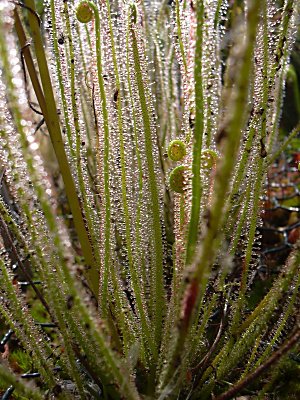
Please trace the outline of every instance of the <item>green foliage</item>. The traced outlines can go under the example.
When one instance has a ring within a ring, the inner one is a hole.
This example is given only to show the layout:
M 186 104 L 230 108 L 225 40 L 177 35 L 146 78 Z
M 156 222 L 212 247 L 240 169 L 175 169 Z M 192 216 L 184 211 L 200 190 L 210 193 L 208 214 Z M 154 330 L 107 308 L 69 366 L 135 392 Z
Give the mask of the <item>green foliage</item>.
M 299 382 L 300 378 L 300 368 L 294 360 L 290 359 L 285 359 L 280 365 L 279 369 L 277 371 L 277 379 L 273 384 L 273 388 L 278 398 L 285 400 L 286 399 L 297 399 L 300 395 L 300 386 Z
M 10 356 L 10 361 L 16 364 L 20 368 L 22 372 L 26 372 L 31 370 L 32 366 L 32 361 L 30 355 L 21 350 L 15 350 Z
M 283 349 L 277 360 L 292 348 L 282 344 L 287 337 L 292 341 L 299 334 L 298 295 L 300 280 L 298 243 L 278 273 L 263 286 L 256 276 L 262 201 L 268 168 L 299 134 L 299 123 L 281 143 L 279 128 L 285 80 L 293 84 L 298 109 L 297 74 L 289 66 L 299 12 L 298 1 L 285 0 L 281 9 L 274 0 L 229 2 L 225 1 L 125 1 L 121 0 L 45 1 L 26 0 L 22 3 L 1 0 L 0 8 L 0 92 L 6 94 L 0 98 L 0 168 L 1 188 L 0 211 L 0 314 L 18 338 L 18 349 L 11 352 L 6 368 L 0 366 L 1 390 L 13 384 L 17 398 L 98 399 L 209 399 L 214 394 L 225 400 L 229 386 L 241 391 L 251 383 L 256 394 L 280 393 L 286 372 L 292 368 L 290 359 L 283 357 L 275 373 L 265 368 L 276 346 Z M 39 388 L 25 384 L 13 368 L 14 362 L 23 372 L 40 372 Z M 299 391 L 296 379 L 291 378 L 291 396 L 297 396 Z M 43 328 L 37 322 L 52 322 L 56 327 Z M 21 288 L 20 280 L 28 282 L 30 289 Z M 162 155 L 168 143 L 168 158 Z

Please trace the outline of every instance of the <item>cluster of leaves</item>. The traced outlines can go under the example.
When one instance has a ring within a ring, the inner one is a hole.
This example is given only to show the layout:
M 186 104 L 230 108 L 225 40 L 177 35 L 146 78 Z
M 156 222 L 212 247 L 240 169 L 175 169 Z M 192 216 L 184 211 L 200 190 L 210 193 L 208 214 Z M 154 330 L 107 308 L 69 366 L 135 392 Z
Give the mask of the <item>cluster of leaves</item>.
M 299 123 L 281 144 L 278 139 L 283 93 L 300 10 L 297 0 L 284 0 L 281 9 L 275 0 L 247 0 L 230 4 L 224 0 L 171 1 L 146 0 L 125 2 L 120 0 L 46 1 L 42 21 L 35 0 L 20 2 L 3 0 L 0 4 L 0 92 L 6 94 L 0 98 L 1 171 L 0 230 L 1 235 L 0 280 L 0 313 L 19 341 L 22 352 L 18 362 L 27 370 L 27 355 L 31 357 L 33 369 L 39 373 L 40 381 L 27 386 L 11 368 L 0 365 L 0 378 L 17 393 L 31 399 L 51 398 L 64 399 L 207 399 L 214 395 L 220 400 L 229 399 L 250 385 L 250 393 L 261 399 L 268 395 L 280 377 L 280 368 L 288 369 L 292 360 L 285 356 L 299 342 L 300 328 L 297 310 L 300 280 L 298 244 L 267 290 L 256 297 L 251 296 L 259 252 L 262 199 L 267 170 L 299 132 Z M 48 332 L 39 323 L 44 314 L 54 332 Z M 269 372 L 270 365 L 279 361 L 278 368 Z M 256 379 L 267 373 L 267 379 Z

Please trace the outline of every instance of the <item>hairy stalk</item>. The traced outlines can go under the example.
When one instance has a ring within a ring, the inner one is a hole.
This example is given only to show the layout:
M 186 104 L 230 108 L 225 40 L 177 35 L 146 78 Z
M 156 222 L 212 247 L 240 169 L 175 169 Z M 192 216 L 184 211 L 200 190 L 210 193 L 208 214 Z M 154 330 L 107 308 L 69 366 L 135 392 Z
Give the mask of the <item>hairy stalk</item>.
M 252 2 L 248 11 L 247 32 L 246 41 L 241 58 L 241 62 L 236 91 L 233 96 L 233 111 L 232 116 L 222 134 L 221 139 L 225 141 L 224 146 L 223 161 L 217 171 L 214 196 L 209 218 L 209 224 L 206 235 L 203 241 L 201 252 L 191 282 L 187 288 L 183 306 L 183 310 L 177 336 L 176 343 L 172 352 L 168 367 L 165 372 L 165 376 L 163 382 L 164 387 L 172 375 L 175 366 L 178 362 L 180 351 L 184 344 L 192 322 L 195 317 L 194 311 L 203 296 L 203 289 L 207 280 L 203 278 L 207 275 L 208 269 L 215 256 L 216 248 L 217 243 L 220 237 L 220 227 L 222 224 L 222 214 L 231 174 L 234 166 L 234 162 L 238 149 L 240 136 L 244 123 L 244 114 L 241 110 L 241 106 L 246 102 L 248 94 L 248 83 L 250 78 L 251 68 L 251 61 L 257 27 L 260 6 Z
M 100 286 L 100 296 L 103 315 L 107 317 L 107 309 L 106 305 L 108 301 L 108 276 L 110 268 L 110 241 L 111 219 L 111 205 L 109 185 L 109 158 L 110 154 L 109 135 L 109 120 L 106 95 L 104 86 L 102 62 L 101 35 L 100 17 L 99 19 L 98 9 L 94 3 L 88 2 L 93 11 L 95 20 L 96 45 L 97 63 L 97 75 L 101 98 L 102 107 L 101 105 L 103 118 L 104 140 L 104 178 L 105 208 L 105 227 L 104 248 L 105 246 L 104 255 L 104 270 L 103 277 L 100 277 L 101 281 Z
M 268 44 L 267 7 L 267 2 L 264 0 L 262 7 L 262 34 L 263 32 L 262 57 L 263 66 L 262 73 L 262 94 L 261 109 L 263 110 L 261 118 L 260 131 L 260 148 L 258 154 L 255 158 L 257 168 L 255 174 L 256 177 L 253 190 L 252 209 L 252 216 L 248 233 L 248 240 L 243 267 L 239 295 L 231 328 L 233 333 L 239 323 L 241 314 L 245 303 L 245 296 L 247 289 L 247 284 L 249 272 L 249 267 L 250 265 L 257 226 L 260 202 L 260 196 L 264 175 L 264 165 L 266 156 L 265 143 L 267 135 L 267 119 L 266 115 L 267 111 L 268 93 Z
M 62 70 L 60 61 L 60 57 L 58 41 L 58 34 L 56 28 L 56 20 L 55 5 L 54 1 L 51 1 L 50 5 L 52 21 L 53 31 L 52 29 L 53 41 L 53 46 L 55 57 L 57 73 L 62 104 L 63 106 L 63 112 L 66 130 L 69 149 L 72 157 L 75 159 L 75 151 L 74 151 L 72 135 L 70 123 L 70 119 L 65 91 L 64 88 Z
M 271 166 L 280 156 L 288 147 L 289 145 L 295 137 L 299 134 L 300 128 L 300 121 L 296 126 L 290 133 L 288 136 L 284 141 L 279 147 L 277 151 L 271 156 L 268 159 L 267 167 Z
M 203 395 L 213 389 L 216 383 L 216 377 L 214 371 L 217 373 L 218 379 L 222 379 L 227 371 L 231 371 L 233 366 L 255 343 L 255 338 L 259 335 L 265 332 L 268 322 L 272 318 L 272 314 L 278 303 L 283 296 L 287 288 L 290 287 L 292 281 L 297 271 L 297 265 L 299 258 L 299 253 L 296 251 L 291 254 L 286 267 L 271 289 L 268 293 L 251 314 L 241 326 L 236 336 L 238 339 L 234 345 L 234 347 L 230 339 L 224 344 L 220 351 L 216 356 L 212 363 L 213 371 L 209 370 L 206 370 L 201 379 L 200 384 L 206 381 L 210 375 L 211 377 L 206 388 L 199 391 L 197 395 Z
M 44 93 L 44 97 L 47 105 L 47 111 L 44 116 L 50 135 L 53 146 L 64 182 L 66 193 L 72 213 L 77 234 L 79 239 L 88 269 L 87 274 L 88 280 L 95 295 L 98 293 L 98 272 L 95 265 L 94 257 L 92 247 L 87 232 L 83 218 L 75 186 L 64 148 L 56 106 L 46 58 L 38 21 L 36 17 L 33 13 L 29 12 L 28 17 L 31 31 L 34 41 L 35 51 L 38 63 L 41 81 Z M 35 11 L 35 5 L 34 0 L 27 0 L 25 4 L 31 9 Z M 26 61 L 26 53 L 24 56 Z
M 33 361 L 39 369 L 45 380 L 51 387 L 55 387 L 55 382 L 56 380 L 53 373 L 51 369 L 53 366 L 47 362 L 47 354 L 43 354 L 43 353 L 39 348 L 34 346 L 34 341 L 30 341 L 30 343 L 26 344 L 26 337 L 38 337 L 37 328 L 29 316 L 28 312 L 22 311 L 22 306 L 20 301 L 21 300 L 17 298 L 17 294 L 4 264 L 3 260 L 0 260 L 1 278 L 2 282 L 0 286 L 5 287 L 6 294 L 9 299 L 10 297 L 11 306 L 15 308 L 18 313 L 16 316 L 19 320 L 23 326 L 22 330 L 19 328 L 17 323 L 13 323 L 10 320 L 9 315 L 10 311 L 5 309 L 5 307 L 2 308 L 1 312 L 7 315 L 6 321 L 12 324 L 11 325 L 11 328 L 19 333 L 19 337 L 22 338 L 22 342 L 28 350 L 32 352 Z M 48 351 L 51 349 L 49 347 Z
M 82 156 L 81 151 L 82 142 L 81 131 L 79 121 L 79 108 L 78 95 L 77 93 L 79 89 L 76 86 L 75 64 L 77 61 L 75 58 L 72 33 L 71 29 L 69 12 L 67 3 L 64 3 L 64 8 L 63 10 L 65 18 L 68 38 L 68 46 L 69 50 L 68 59 L 70 67 L 70 77 L 71 85 L 70 85 L 72 109 L 73 121 L 75 133 L 75 154 L 73 154 L 73 158 L 76 163 L 77 176 L 78 176 L 79 189 L 82 199 L 83 209 L 90 240 L 92 244 L 93 252 L 95 259 L 95 265 L 99 266 L 101 262 L 100 259 L 99 249 L 95 227 L 93 223 L 93 212 L 91 207 L 90 200 L 87 194 L 87 189 L 83 174 Z M 71 144 L 70 152 L 72 153 L 74 146 Z M 68 124 L 68 120 L 67 118 L 66 124 Z
M 151 201 L 153 223 L 155 252 L 154 265 L 155 270 L 153 278 L 153 293 L 155 300 L 154 304 L 155 328 L 155 342 L 157 346 L 160 344 L 162 331 L 162 319 L 165 312 L 165 300 L 163 282 L 163 254 L 162 229 L 160 219 L 160 214 L 159 195 L 157 183 L 157 178 L 155 172 L 152 145 L 152 134 L 151 123 L 147 101 L 147 95 L 145 91 L 139 52 L 134 24 L 134 21 L 129 21 L 129 30 L 132 43 L 132 52 L 135 63 L 135 76 L 138 88 L 144 128 L 146 155 L 148 167 Z M 136 13 L 135 5 L 130 12 L 132 13 Z
M 202 192 L 202 187 L 200 171 L 201 163 L 201 153 L 204 127 L 203 112 L 203 98 L 202 65 L 203 30 L 204 9 L 204 5 L 202 1 L 197 1 L 197 12 L 196 16 L 197 20 L 195 59 L 198 62 L 195 62 L 194 78 L 195 82 L 195 120 L 193 149 L 192 180 L 192 202 L 189 226 L 187 241 L 186 258 L 186 263 L 190 264 L 193 258 L 198 236 L 198 228 L 200 213 L 200 208 Z
M 183 62 L 185 72 L 187 72 L 187 64 L 186 60 L 184 47 L 182 39 L 181 21 L 180 18 L 180 11 L 179 0 L 176 0 L 176 6 L 175 4 L 176 10 L 176 22 L 177 26 L 178 38 L 181 55 Z
M 226 392 L 221 395 L 216 397 L 216 400 L 229 400 L 258 377 L 272 365 L 275 363 L 297 343 L 300 337 L 300 329 L 299 325 L 298 325 L 289 339 L 271 356 L 269 358 L 266 362 L 261 365 L 252 373 L 248 375 L 243 379 Z
M 111 18 L 110 15 L 110 6 L 108 1 L 106 2 L 109 22 L 109 26 L 113 61 L 116 83 L 116 90 L 118 91 L 117 106 L 119 136 L 120 146 L 121 168 L 122 195 L 122 199 L 125 221 L 126 246 L 130 272 L 132 286 L 137 306 L 138 313 L 141 320 L 141 324 L 146 341 L 145 348 L 147 348 L 147 343 L 155 360 L 157 357 L 157 350 L 153 341 L 153 339 L 150 333 L 149 320 L 144 308 L 144 301 L 137 274 L 137 269 L 132 249 L 131 231 L 129 209 L 127 198 L 127 180 L 126 176 L 128 172 L 125 163 L 125 151 L 123 127 L 122 102 L 123 101 L 122 96 L 120 79 L 116 53 L 114 40 L 114 36 Z
M 297 277 L 296 275 L 296 280 L 293 286 L 295 289 L 291 297 L 288 301 L 288 305 L 284 306 L 284 311 L 282 319 L 279 322 L 277 329 L 276 329 L 270 342 L 265 350 L 261 356 L 260 356 L 255 364 L 255 368 L 258 368 L 270 354 L 273 350 L 273 346 L 275 346 L 275 345 L 280 338 L 286 325 L 288 318 L 290 317 L 292 313 L 295 308 L 295 303 L 297 299 L 297 291 L 299 290 L 300 280 L 300 275 L 299 273 Z
M 267 99 L 267 105 L 259 107 L 253 116 L 250 127 L 249 133 L 242 156 L 239 162 L 238 170 L 237 170 L 231 192 L 227 202 L 227 208 L 225 220 L 228 218 L 230 208 L 234 198 L 239 194 L 239 189 L 246 173 L 246 168 L 253 144 L 253 141 L 255 137 L 256 131 L 255 127 L 261 116 L 260 117 L 261 110 L 266 115 L 268 105 L 272 98 L 272 90 L 274 90 L 274 84 L 279 65 L 282 61 L 284 43 L 285 43 L 290 21 L 288 16 L 291 12 L 293 4 L 293 0 L 290 0 L 285 2 L 280 28 L 280 32 L 275 53 L 279 55 L 275 59 L 272 63 L 272 68 L 268 72 L 268 87 L 264 89 L 263 93 L 266 95 L 268 89 L 269 91 Z M 272 143 L 274 140 L 274 135 L 277 129 L 273 129 L 272 133 L 268 139 L 268 143 L 264 143 L 269 153 L 272 149 Z M 267 35 L 265 38 L 265 46 L 267 45 L 266 40 Z M 269 65 L 268 60 L 267 65 Z M 266 65 L 266 62 L 263 64 Z
M 298 319 L 299 259 L 298 171 L 280 153 L 297 151 L 293 141 L 299 133 L 299 123 L 278 145 L 278 137 L 286 123 L 280 124 L 285 80 L 297 80 L 288 70 L 300 7 L 295 0 L 283 0 L 282 9 L 276 0 L 231 2 L 220 0 L 209 1 L 87 0 L 47 0 L 44 12 L 40 0 L 1 0 L 0 5 L 0 93 L 0 140 L 0 316 L 9 330 L 0 341 L 3 362 L 12 370 L 27 371 L 31 355 L 36 376 L 40 376 L 39 389 L 31 391 L 14 376 L 0 368 L 0 387 L 6 399 L 13 393 L 30 398 L 87 399 L 210 399 L 212 395 L 224 399 L 249 390 L 259 397 L 280 395 L 281 365 L 289 369 L 294 361 L 286 356 L 298 334 L 291 325 Z M 283 357 L 274 371 L 269 372 L 270 363 Z M 297 386 L 292 377 L 288 390 L 291 395 Z M 24 373 L 21 378 L 30 378 L 35 375 Z M 267 192 L 265 180 L 268 171 Z

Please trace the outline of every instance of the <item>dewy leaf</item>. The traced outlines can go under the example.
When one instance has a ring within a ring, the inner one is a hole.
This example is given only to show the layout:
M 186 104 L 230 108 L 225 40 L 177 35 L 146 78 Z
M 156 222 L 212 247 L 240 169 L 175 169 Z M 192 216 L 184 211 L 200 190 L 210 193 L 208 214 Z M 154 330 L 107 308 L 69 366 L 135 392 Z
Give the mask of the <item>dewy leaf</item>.
M 35 14 L 29 11 L 28 16 L 31 32 L 35 39 L 34 43 L 39 69 L 41 81 L 47 106 L 47 112 L 44 116 L 50 135 L 53 146 L 64 182 L 66 192 L 73 216 L 74 222 L 86 261 L 88 268 L 89 266 L 88 279 L 96 296 L 98 292 L 98 273 L 96 269 L 92 247 L 86 230 L 74 182 L 64 148 L 62 138 L 60 125 L 50 77 L 46 58 L 45 54 L 38 20 Z M 35 7 L 34 0 L 27 0 L 25 3 L 28 8 L 34 11 Z
M 165 297 L 163 283 L 163 253 L 162 232 L 162 228 L 160 220 L 160 210 L 158 184 L 158 179 L 155 168 L 153 155 L 152 130 L 150 112 L 148 103 L 140 57 L 143 55 L 143 49 L 139 48 L 140 44 L 137 39 L 137 27 L 133 25 L 133 21 L 129 21 L 129 28 L 132 46 L 132 52 L 134 61 L 135 77 L 138 89 L 144 127 L 146 155 L 149 178 L 149 182 L 151 198 L 151 207 L 152 221 L 154 233 L 155 256 L 154 263 L 155 267 L 153 289 L 154 302 L 155 334 L 155 340 L 157 346 L 161 341 L 162 325 L 162 321 L 165 310 Z M 131 7 L 136 7 L 136 4 Z

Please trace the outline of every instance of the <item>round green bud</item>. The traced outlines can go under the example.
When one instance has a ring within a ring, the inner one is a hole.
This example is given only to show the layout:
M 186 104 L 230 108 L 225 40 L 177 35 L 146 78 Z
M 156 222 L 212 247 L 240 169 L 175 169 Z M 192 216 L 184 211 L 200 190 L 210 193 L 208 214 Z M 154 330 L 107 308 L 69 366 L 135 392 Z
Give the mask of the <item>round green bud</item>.
M 168 156 L 170 160 L 175 161 L 179 161 L 185 157 L 186 153 L 186 146 L 184 142 L 180 140 L 174 140 L 169 144 L 168 151 Z
M 209 149 L 208 150 L 204 150 L 201 155 L 202 161 L 202 168 L 207 170 L 212 168 L 215 164 L 218 158 L 218 154 L 214 151 Z
M 171 189 L 177 193 L 182 193 L 184 192 L 185 184 L 186 179 L 185 174 L 188 168 L 186 166 L 180 165 L 173 169 L 170 174 L 169 179 L 169 184 Z
M 90 5 L 85 1 L 81 1 L 83 2 L 79 3 L 76 9 L 76 17 L 79 22 L 84 23 L 88 23 L 94 18 L 94 14 L 93 10 Z

